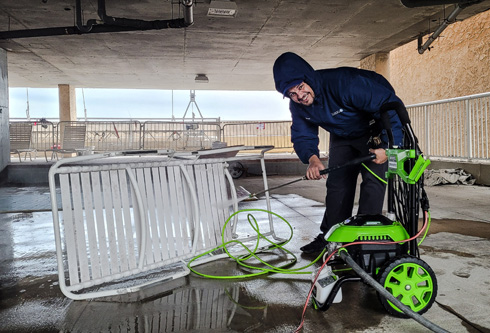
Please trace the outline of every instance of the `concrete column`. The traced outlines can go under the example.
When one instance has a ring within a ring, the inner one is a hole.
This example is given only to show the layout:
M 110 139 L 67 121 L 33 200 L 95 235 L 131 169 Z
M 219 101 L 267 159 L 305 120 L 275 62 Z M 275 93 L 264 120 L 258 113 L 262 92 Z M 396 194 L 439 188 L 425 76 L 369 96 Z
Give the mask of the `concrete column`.
M 0 172 L 4 170 L 7 165 L 10 161 L 10 151 L 9 128 L 9 111 L 8 88 L 7 54 L 5 50 L 0 48 Z
M 376 54 L 375 65 L 375 71 L 380 74 L 384 76 L 389 82 L 390 80 L 390 70 L 389 53 L 378 53 Z
M 77 121 L 76 102 L 76 97 L 75 88 L 67 84 L 58 84 L 59 94 L 59 115 L 60 121 Z
M 374 71 L 382 75 L 389 81 L 390 79 L 390 70 L 389 53 L 377 53 L 369 56 L 365 58 L 360 61 L 360 68 Z
M 67 84 L 58 84 L 59 94 L 59 117 L 61 125 L 58 129 L 59 133 L 59 140 L 58 144 L 62 145 L 64 132 L 64 122 L 71 121 L 77 121 L 76 112 L 76 97 L 75 88 Z M 67 153 L 62 155 L 65 157 L 71 157 L 75 154 Z

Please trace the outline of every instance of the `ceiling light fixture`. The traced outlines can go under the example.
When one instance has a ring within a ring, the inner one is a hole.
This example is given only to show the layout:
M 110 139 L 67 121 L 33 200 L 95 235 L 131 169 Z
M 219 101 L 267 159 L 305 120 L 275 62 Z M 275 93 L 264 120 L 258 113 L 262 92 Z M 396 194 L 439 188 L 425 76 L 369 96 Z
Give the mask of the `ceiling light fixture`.
M 195 78 L 195 82 L 198 83 L 208 83 L 209 81 L 208 76 L 207 78 L 206 74 L 197 74 Z
M 235 2 L 234 1 L 212 0 L 209 7 L 208 11 L 207 16 L 214 17 L 225 17 L 232 18 L 236 17 L 237 11 L 237 6 Z

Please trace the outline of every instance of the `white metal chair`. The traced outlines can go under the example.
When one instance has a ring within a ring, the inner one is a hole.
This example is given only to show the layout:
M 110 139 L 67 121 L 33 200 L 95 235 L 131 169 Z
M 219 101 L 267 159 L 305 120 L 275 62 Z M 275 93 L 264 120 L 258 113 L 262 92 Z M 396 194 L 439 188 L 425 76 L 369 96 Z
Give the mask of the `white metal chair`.
M 228 158 L 201 158 L 199 153 L 185 153 L 180 156 L 148 158 L 120 157 L 109 154 L 81 156 L 60 160 L 50 168 L 49 178 L 55 233 L 60 288 L 67 297 L 74 299 L 86 299 L 134 292 L 147 285 L 184 276 L 190 273 L 185 262 L 221 244 L 222 230 L 226 220 L 230 214 L 229 207 L 223 207 L 219 204 L 231 196 L 236 199 L 236 191 L 227 167 Z M 230 240 L 235 236 L 236 225 L 224 231 L 224 240 Z M 61 195 L 61 209 L 58 213 L 57 190 L 58 182 Z M 201 263 L 217 259 L 223 256 L 212 256 L 193 263 Z M 274 234 L 271 221 L 271 230 L 269 234 Z M 264 169 L 264 183 L 267 183 Z M 256 154 L 247 158 L 257 158 Z M 267 199 L 268 210 L 271 205 Z M 263 160 L 263 152 L 259 157 Z
M 77 155 L 90 150 L 85 146 L 86 128 L 85 124 L 62 124 L 62 137 L 61 144 L 58 148 L 56 145 L 49 149 L 45 150 L 45 157 L 47 162 L 48 160 L 47 152 L 51 152 L 51 161 L 55 158 L 58 159 L 58 153 L 66 153 L 77 154 Z
M 36 153 L 36 149 L 31 147 L 32 133 L 33 125 L 29 122 L 13 122 L 9 124 L 10 148 L 10 153 L 14 153 L 18 155 L 20 163 L 21 161 L 22 163 L 21 154 L 24 153 L 24 160 L 26 160 L 28 154 L 31 161 L 32 161 L 32 153 Z

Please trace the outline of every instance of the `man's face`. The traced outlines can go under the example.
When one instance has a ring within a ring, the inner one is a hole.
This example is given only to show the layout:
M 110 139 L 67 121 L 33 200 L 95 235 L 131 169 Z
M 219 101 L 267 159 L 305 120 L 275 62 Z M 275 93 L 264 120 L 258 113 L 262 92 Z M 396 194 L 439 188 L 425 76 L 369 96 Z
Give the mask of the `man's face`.
M 315 95 L 313 90 L 307 83 L 303 82 L 289 89 L 287 93 L 290 99 L 299 104 L 301 104 L 307 106 L 311 105 L 313 103 Z

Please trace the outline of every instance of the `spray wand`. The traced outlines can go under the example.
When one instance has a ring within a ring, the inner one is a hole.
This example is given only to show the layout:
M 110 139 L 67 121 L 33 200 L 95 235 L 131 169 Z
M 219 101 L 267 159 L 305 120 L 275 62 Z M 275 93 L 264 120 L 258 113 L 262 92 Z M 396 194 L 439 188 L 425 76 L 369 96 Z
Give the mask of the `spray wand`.
M 306 174 L 305 176 L 283 184 L 273 187 L 241 197 L 236 200 L 230 200 L 225 203 L 223 203 L 219 206 L 227 206 L 231 205 L 235 202 L 240 202 L 252 198 L 256 197 L 258 195 L 292 184 L 307 179 Z M 354 159 L 350 161 L 345 164 L 334 166 L 324 169 L 320 171 L 320 175 L 327 174 L 335 170 L 349 166 L 360 164 L 372 160 L 376 158 L 376 154 L 370 154 L 365 156 Z

